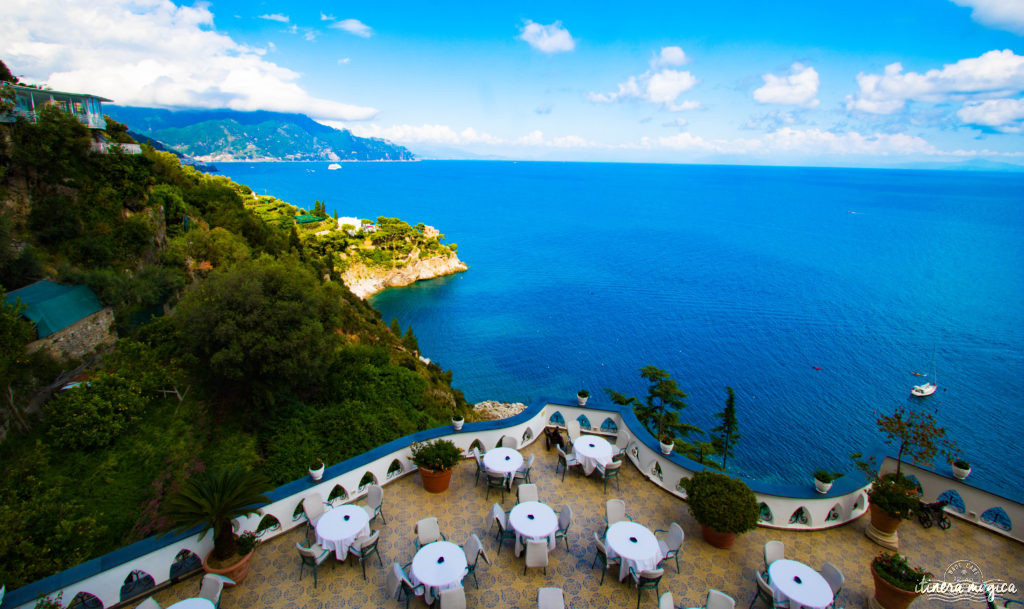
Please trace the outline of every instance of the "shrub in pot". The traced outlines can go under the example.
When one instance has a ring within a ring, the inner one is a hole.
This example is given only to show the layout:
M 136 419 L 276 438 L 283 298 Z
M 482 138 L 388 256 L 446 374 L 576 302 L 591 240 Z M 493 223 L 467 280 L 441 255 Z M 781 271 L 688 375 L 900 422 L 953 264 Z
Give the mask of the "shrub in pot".
M 871 512 L 871 524 L 879 530 L 885 533 L 891 533 L 895 531 L 901 521 L 910 517 L 913 510 L 918 507 L 918 500 L 917 488 L 913 482 L 904 475 L 894 472 L 876 478 L 867 493 L 869 499 Z
M 962 480 L 967 478 L 971 471 L 971 464 L 961 459 L 957 459 L 952 462 L 952 474 L 958 479 Z
M 871 567 L 872 576 L 875 584 L 875 600 L 885 609 L 906 609 L 920 594 L 925 583 L 931 578 L 931 574 L 920 568 L 911 567 L 906 558 L 897 553 L 884 553 L 877 556 L 872 560 Z
M 413 444 L 411 448 L 412 453 L 411 460 L 419 470 L 426 491 L 436 493 L 442 492 L 448 488 L 453 470 L 461 460 L 462 454 L 452 441 L 442 439 Z
M 694 473 L 693 478 L 681 480 L 681 485 L 688 495 L 686 500 L 690 513 L 701 526 L 705 540 L 717 547 L 726 548 L 731 546 L 737 535 L 753 529 L 757 524 L 759 509 L 756 496 L 744 482 L 721 473 L 706 471 Z
M 589 392 L 585 389 L 581 389 L 577 394 L 578 406 L 584 406 L 589 398 Z
M 817 469 L 813 474 L 814 479 L 817 492 L 824 494 L 828 492 L 835 480 L 843 476 L 843 474 L 836 472 L 828 472 L 827 470 Z
M 462 415 L 456 414 L 451 419 L 452 424 L 455 431 L 460 431 L 464 424 L 464 418 Z
M 179 490 L 168 495 L 162 507 L 163 514 L 173 525 L 171 532 L 181 532 L 201 525 L 200 539 L 212 530 L 214 546 L 210 554 L 203 562 L 204 569 L 225 575 L 240 584 L 247 575 L 254 544 L 234 536 L 232 523 L 234 519 L 251 514 L 257 514 L 259 506 L 271 502 L 264 493 L 270 490 L 270 484 L 262 475 L 237 467 L 232 469 L 200 472 L 184 482 Z M 240 554 L 239 549 L 248 550 L 245 554 Z

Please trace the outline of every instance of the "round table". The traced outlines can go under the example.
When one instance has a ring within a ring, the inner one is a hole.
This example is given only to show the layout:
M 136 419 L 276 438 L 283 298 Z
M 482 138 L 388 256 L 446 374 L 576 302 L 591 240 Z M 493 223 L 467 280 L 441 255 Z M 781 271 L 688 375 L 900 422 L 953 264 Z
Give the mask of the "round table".
M 334 551 L 338 560 L 344 561 L 347 557 L 349 547 L 355 539 L 363 535 L 369 535 L 369 517 L 363 508 L 356 505 L 346 504 L 330 510 L 322 515 L 316 525 L 316 541 L 325 549 Z
M 555 533 L 558 527 L 558 519 L 553 509 L 540 502 L 528 501 L 520 503 L 513 507 L 508 517 L 508 523 L 517 532 L 516 547 L 516 556 L 520 554 L 522 547 L 521 539 L 533 541 L 539 541 L 547 539 L 549 550 L 554 550 L 556 543 Z
M 581 463 L 585 474 L 590 475 L 599 464 L 602 468 L 612 462 L 613 453 L 613 449 L 610 443 L 602 437 L 590 435 L 585 435 L 577 438 L 573 443 L 573 449 L 578 461 Z
M 215 603 L 205 598 L 195 597 L 181 600 L 166 608 L 169 609 L 210 609 L 215 607 Z
M 776 598 L 780 600 L 789 600 L 804 607 L 818 609 L 826 607 L 833 602 L 833 593 L 827 581 L 814 569 L 800 562 L 787 559 L 779 559 L 772 562 L 768 570 L 770 583 Z
M 414 556 L 410 570 L 410 577 L 415 585 L 422 584 L 438 592 L 444 590 L 461 586 L 461 582 L 466 573 L 467 562 L 463 548 L 453 543 L 445 541 L 438 541 L 423 546 Z
M 621 558 L 620 573 L 619 580 L 624 580 L 631 568 L 638 573 L 645 570 L 655 569 L 663 557 L 655 536 L 648 528 L 635 522 L 621 521 L 610 526 L 606 535 L 606 544 L 609 559 L 617 556 Z
M 523 456 L 516 450 L 505 447 L 498 447 L 488 451 L 483 457 L 484 466 L 491 472 L 502 473 L 508 475 L 512 475 L 523 465 L 524 461 Z

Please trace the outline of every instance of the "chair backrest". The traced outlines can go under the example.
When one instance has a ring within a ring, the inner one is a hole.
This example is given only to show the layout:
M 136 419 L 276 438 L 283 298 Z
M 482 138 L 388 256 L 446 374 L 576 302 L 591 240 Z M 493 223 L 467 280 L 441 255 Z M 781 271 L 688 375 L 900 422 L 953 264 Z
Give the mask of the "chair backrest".
M 218 605 L 224 585 L 224 581 L 215 575 L 207 574 L 202 578 L 201 587 L 198 596 L 210 600 L 214 605 Z
M 507 520 L 505 512 L 502 510 L 501 506 L 495 503 L 492 507 L 490 518 L 492 520 L 497 520 L 500 527 L 503 530 L 507 528 Z M 491 525 L 489 520 L 488 525 Z
M 567 462 L 567 456 L 565 452 L 563 450 L 561 446 L 557 445 L 555 445 L 556 450 L 560 461 L 563 461 Z
M 379 509 L 382 505 L 383 501 L 383 491 L 382 487 L 376 484 L 372 484 L 368 489 L 367 494 L 367 505 L 375 510 Z
M 844 584 L 845 579 L 841 571 L 831 563 L 826 561 L 822 566 L 820 573 L 828 583 L 832 591 L 833 595 L 837 594 Z
M 674 522 L 669 525 L 670 526 L 666 540 L 666 544 L 670 550 L 678 551 L 684 539 L 684 532 L 680 525 Z
M 303 511 L 307 518 L 307 519 L 311 521 L 323 514 L 325 510 L 321 496 L 317 493 L 312 493 L 304 498 L 302 502 Z
M 534 501 L 539 501 L 539 494 L 537 484 L 519 484 L 518 491 L 518 498 L 519 502 Z
M 598 552 L 606 557 L 607 557 L 607 552 L 606 547 L 602 540 L 596 531 L 594 531 L 593 534 L 595 542 L 596 547 Z
M 573 516 L 572 508 L 567 504 L 561 508 L 558 519 L 558 528 L 563 530 L 567 529 L 572 522 Z
M 417 535 L 419 544 L 424 545 L 441 540 L 441 535 L 437 518 L 435 517 L 430 517 L 419 520 L 414 526 L 414 531 Z
M 783 542 L 774 540 L 764 543 L 764 561 L 766 569 L 776 560 L 784 558 L 784 546 Z
M 617 474 L 619 469 L 621 468 L 622 462 L 620 461 L 614 461 L 604 466 L 604 471 L 606 476 L 613 473 Z
M 527 460 L 527 461 L 523 469 L 527 471 L 529 471 L 533 467 L 535 459 L 535 455 L 531 454 Z
M 543 587 L 538 589 L 538 609 L 565 609 L 563 590 L 561 588 L 553 587 Z
M 479 468 L 481 469 L 485 469 L 482 459 L 482 456 L 475 445 L 471 450 L 471 451 L 476 461 Z
M 674 598 L 671 592 L 667 592 L 662 594 L 659 600 L 659 609 L 675 609 L 674 602 Z
M 367 550 L 371 550 L 377 547 L 379 540 L 380 531 L 374 531 L 368 536 L 362 536 L 355 540 L 354 545 L 362 550 L 362 554 L 365 555 Z
M 774 594 L 773 590 L 767 582 L 764 577 L 760 572 L 755 570 L 754 574 L 757 585 L 761 593 L 767 598 L 773 598 Z
M 534 541 L 526 540 L 526 547 L 525 565 L 528 567 L 543 567 L 548 565 L 548 546 L 547 541 Z
M 638 581 L 638 586 L 647 586 L 654 587 L 664 575 L 664 569 L 658 567 L 657 569 L 643 570 L 637 575 Z
M 391 597 L 397 599 L 402 587 L 402 580 L 404 577 L 400 564 L 396 561 L 388 572 L 386 578 L 386 591 Z
M 162 609 L 161 605 L 152 597 L 147 597 L 143 602 L 138 605 L 136 609 Z M 2 601 L 2 590 L 0 590 L 0 601 Z
M 517 439 L 511 436 L 506 435 L 501 438 L 499 442 L 499 446 L 514 449 L 518 449 L 518 443 Z
M 296 547 L 300 555 L 305 558 L 314 560 L 317 556 L 315 552 L 310 548 L 304 546 L 300 543 L 296 543 Z
M 440 604 L 440 609 L 466 609 L 466 602 L 465 589 L 460 586 L 456 588 L 443 590 L 439 594 Z
M 609 526 L 620 521 L 626 520 L 626 510 L 624 501 L 620 499 L 609 499 L 606 504 L 606 515 Z
M 566 423 L 566 430 L 569 437 L 569 442 L 571 443 L 581 436 L 581 429 L 579 421 L 575 419 L 569 419 Z
M 714 589 L 709 589 L 706 602 L 705 609 L 735 609 L 735 600 L 726 594 Z
M 482 544 L 478 536 L 474 533 L 472 533 L 463 546 L 463 549 L 468 566 L 475 566 L 479 556 L 482 552 Z

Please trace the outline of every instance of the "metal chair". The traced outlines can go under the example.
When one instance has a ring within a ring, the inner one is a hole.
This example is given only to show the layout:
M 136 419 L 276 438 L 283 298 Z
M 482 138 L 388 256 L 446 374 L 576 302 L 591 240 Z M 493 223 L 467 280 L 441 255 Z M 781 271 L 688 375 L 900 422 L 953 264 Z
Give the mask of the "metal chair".
M 367 490 L 365 510 L 369 517 L 370 523 L 379 515 L 384 523 L 387 524 L 386 518 L 382 512 L 383 496 L 383 491 L 382 487 L 376 484 L 372 484 Z
M 767 577 L 769 565 L 776 560 L 784 558 L 784 542 L 772 540 L 765 543 L 763 549 L 766 580 L 770 582 L 770 578 Z
M 496 523 L 499 529 L 495 537 L 499 542 L 498 553 L 499 556 L 505 539 L 516 539 L 516 532 L 508 525 L 507 519 L 507 515 L 498 504 L 493 504 L 490 516 L 488 531 Z
M 548 545 L 546 541 L 537 541 L 527 540 L 525 544 L 526 548 L 524 571 L 524 575 L 528 567 L 542 567 L 546 576 L 546 567 L 548 564 Z
M 214 574 L 206 574 L 201 581 L 200 591 L 197 596 L 208 600 L 213 603 L 215 607 L 219 607 L 220 598 L 225 584 L 224 579 Z
M 729 596 L 721 592 L 714 589 L 709 589 L 705 606 L 705 609 L 735 609 L 735 601 Z
M 555 587 L 543 587 L 538 589 L 538 609 L 565 609 L 564 596 L 562 589 Z
M 487 494 L 484 496 L 486 501 L 489 497 L 489 493 L 492 488 L 500 488 L 502 505 L 504 503 L 506 490 L 507 490 L 506 483 L 506 479 L 505 474 L 486 471 L 487 479 Z
M 622 465 L 622 461 L 614 461 L 605 466 L 598 466 L 598 469 L 604 481 L 604 492 L 607 493 L 607 484 L 609 479 L 614 479 L 616 484 L 617 490 L 621 491 L 619 484 L 619 477 L 620 469 Z
M 358 559 L 362 567 L 362 572 L 364 580 L 366 580 L 365 564 L 372 554 L 376 554 L 380 565 L 383 569 L 383 563 L 378 549 L 379 535 L 379 531 L 375 531 L 370 535 L 357 538 L 349 549 L 350 553 Z
M 607 555 L 607 551 L 605 546 L 601 539 L 596 532 L 593 532 L 596 554 L 593 562 L 591 568 L 595 566 L 598 559 L 602 561 L 603 567 L 601 581 L 599 585 L 603 585 L 603 581 L 606 573 L 609 566 L 621 565 L 621 560 L 617 557 L 609 559 Z
M 605 517 L 606 525 L 605 533 L 611 525 L 624 520 L 632 520 L 626 512 L 624 500 L 618 499 L 611 499 L 606 502 L 606 513 Z
M 560 446 L 555 446 L 558 454 L 558 462 L 556 465 L 556 475 L 558 471 L 558 467 L 563 467 L 562 480 L 564 483 L 564 478 L 566 473 L 570 467 L 578 467 L 582 469 L 582 464 L 576 459 L 574 455 L 570 456 L 565 453 Z
M 674 603 L 674 598 L 671 592 L 663 593 L 659 599 L 658 609 L 676 609 Z
M 560 511 L 558 519 L 558 527 L 555 532 L 556 544 L 558 539 L 564 539 L 567 550 L 569 552 L 569 546 L 567 538 L 567 533 L 573 521 L 573 513 L 572 508 L 568 505 L 564 505 Z
M 840 570 L 830 562 L 826 561 L 822 566 L 820 573 L 828 583 L 833 593 L 833 607 L 839 607 L 838 603 L 839 595 L 845 582 L 845 578 Z
M 518 441 L 515 437 L 505 435 L 501 438 L 498 445 L 500 447 L 510 448 L 516 450 L 519 448 Z
M 417 536 L 415 540 L 416 547 L 418 548 L 433 542 L 447 539 L 440 531 L 438 521 L 436 517 L 429 517 L 420 520 L 414 526 L 414 532 Z
M 470 451 L 474 458 L 476 463 L 475 481 L 474 485 L 475 487 L 478 483 L 480 475 L 482 471 L 486 476 L 486 469 L 484 465 L 482 460 L 482 456 L 477 448 L 473 447 Z
M 301 580 L 303 571 L 305 567 L 310 567 L 314 576 L 314 587 L 317 588 L 318 573 L 317 575 L 318 566 L 324 562 L 332 552 L 323 548 L 318 544 L 313 544 L 310 546 L 304 546 L 297 542 L 296 547 L 299 553 L 301 559 L 300 574 L 300 582 Z
M 678 560 L 679 553 L 684 537 L 684 531 L 677 523 L 672 522 L 669 530 L 656 530 L 655 533 L 668 533 L 665 540 L 658 539 L 659 548 L 664 556 L 663 559 L 674 558 L 677 566 L 677 573 L 680 572 Z
M 535 455 L 531 454 L 525 464 L 514 473 L 513 482 L 520 480 L 524 481 L 527 483 L 531 483 L 530 475 L 535 461 Z
M 579 421 L 575 419 L 569 419 L 566 423 L 566 431 L 569 443 L 572 444 L 581 434 L 581 427 Z
M 440 605 L 440 609 L 466 609 L 466 602 L 465 589 L 461 586 L 441 591 L 438 597 Z
M 639 609 L 643 589 L 655 589 L 656 596 L 660 595 L 659 584 L 664 573 L 663 569 L 644 570 L 638 573 L 634 569 L 630 568 L 629 573 L 633 578 L 637 591 L 637 609 Z
M 317 523 L 324 513 L 333 506 L 329 502 L 324 502 L 321 495 L 317 493 L 311 493 L 302 500 L 302 509 L 307 521 L 307 540 L 309 532 L 313 532 Z
M 789 609 L 788 602 L 784 602 L 780 604 L 775 603 L 773 590 L 767 582 L 766 578 L 760 573 L 755 570 L 754 574 L 756 585 L 755 595 L 747 609 L 751 609 L 759 597 L 765 601 L 769 608 L 776 609 Z
M 537 485 L 533 484 L 520 484 L 517 490 L 517 499 L 519 503 L 530 501 L 539 502 L 539 494 Z
M 414 587 L 406 575 L 404 569 L 398 562 L 394 562 L 391 570 L 389 570 L 386 580 L 386 586 L 387 590 L 396 601 L 401 602 L 401 596 L 404 592 L 405 598 L 406 609 L 408 609 L 410 600 L 413 595 L 422 596 L 425 591 L 425 587 L 421 584 Z
M 477 535 L 474 533 L 469 536 L 466 542 L 462 547 L 467 561 L 467 571 L 466 575 L 473 575 L 476 587 L 479 589 L 479 583 L 475 572 L 480 558 L 483 557 L 486 562 L 490 563 L 483 549 L 481 541 Z

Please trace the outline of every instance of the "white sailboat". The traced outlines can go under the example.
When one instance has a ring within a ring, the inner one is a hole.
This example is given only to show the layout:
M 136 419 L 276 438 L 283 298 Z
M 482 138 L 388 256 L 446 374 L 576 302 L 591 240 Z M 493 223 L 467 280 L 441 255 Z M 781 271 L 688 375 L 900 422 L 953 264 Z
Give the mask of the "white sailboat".
M 937 375 L 935 369 L 935 352 L 933 348 L 932 357 L 929 372 L 926 376 L 930 377 L 932 380 L 924 384 L 913 386 L 911 390 L 911 395 L 918 397 L 925 397 L 933 394 L 937 389 Z

